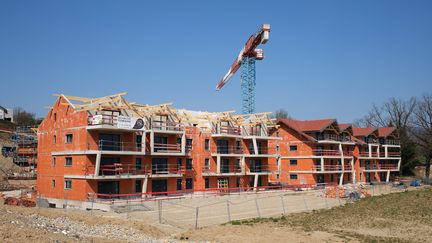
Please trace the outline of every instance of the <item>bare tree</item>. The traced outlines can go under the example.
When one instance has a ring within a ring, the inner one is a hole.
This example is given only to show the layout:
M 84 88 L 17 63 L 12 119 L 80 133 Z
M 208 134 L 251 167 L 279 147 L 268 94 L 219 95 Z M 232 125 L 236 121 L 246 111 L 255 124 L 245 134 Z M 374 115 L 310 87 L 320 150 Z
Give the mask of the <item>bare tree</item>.
M 396 127 L 400 136 L 402 157 L 402 172 L 405 174 L 410 174 L 415 165 L 416 154 L 416 146 L 408 133 L 408 127 L 413 116 L 413 113 L 416 107 L 417 101 L 415 97 L 413 97 L 408 100 L 406 100 L 391 98 L 381 106 L 373 105 L 372 108 L 366 116 L 359 120 L 355 121 L 355 125 L 369 127 L 381 127 L 392 126 Z
M 402 99 L 391 98 L 381 106 L 374 105 L 367 115 L 357 122 L 359 124 L 363 126 L 380 127 L 390 126 L 394 126 L 400 129 L 406 129 L 409 123 L 417 102 L 415 97 L 413 97 L 407 101 L 401 100 Z
M 290 115 L 288 113 L 285 109 L 279 109 L 274 113 L 274 117 L 278 119 L 291 119 Z
M 425 180 L 429 183 L 430 169 L 432 157 L 432 95 L 428 94 L 423 96 L 419 101 L 414 112 L 414 116 L 412 120 L 412 125 L 411 132 L 413 136 L 419 152 L 421 156 L 424 161 L 425 169 Z

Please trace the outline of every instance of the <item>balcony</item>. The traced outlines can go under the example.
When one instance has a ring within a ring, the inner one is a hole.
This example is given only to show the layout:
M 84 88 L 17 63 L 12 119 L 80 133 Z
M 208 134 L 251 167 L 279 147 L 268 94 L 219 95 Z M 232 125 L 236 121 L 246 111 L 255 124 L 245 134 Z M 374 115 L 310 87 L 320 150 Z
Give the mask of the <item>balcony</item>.
M 154 146 L 154 150 L 153 148 L 154 153 L 167 153 L 165 154 L 174 153 L 182 153 L 182 148 L 181 144 L 171 144 L 155 143 Z
M 321 134 L 316 137 L 318 141 L 329 141 L 346 142 L 352 142 L 351 137 L 347 136 L 343 136 L 335 134 Z
M 343 151 L 343 156 L 346 157 L 352 157 L 353 155 L 353 151 Z
M 220 171 L 218 174 L 215 170 L 217 169 L 211 170 L 209 166 L 204 166 L 202 170 L 202 173 L 205 175 L 233 175 L 242 174 L 242 170 L 241 167 L 233 165 L 221 165 L 220 167 Z
M 340 151 L 338 150 L 326 150 L 316 149 L 318 150 L 313 150 L 313 155 L 316 156 L 324 156 L 337 157 L 341 157 L 342 155 Z
M 302 169 L 298 169 L 298 167 L 296 166 L 291 166 L 290 171 L 300 173 L 339 173 L 343 172 L 352 171 L 352 167 L 351 164 L 345 164 L 345 166 L 343 168 L 341 164 L 337 165 L 326 165 L 322 166 L 319 164 L 315 165 L 314 165 L 308 168 Z
M 385 140 L 381 141 L 381 144 L 386 145 L 391 145 L 400 146 L 400 140 L 384 139 Z
M 165 175 L 179 175 L 185 173 L 185 167 L 174 164 L 161 164 L 149 165 L 141 167 L 135 166 L 137 165 L 116 163 L 111 165 L 101 165 L 99 171 L 99 175 L 104 177 L 108 176 L 125 177 L 136 176 L 143 175 L 141 176 L 147 175 L 157 177 L 162 177 Z M 85 175 L 95 175 L 95 166 L 87 166 L 85 169 Z
M 140 152 L 144 153 L 146 149 L 142 147 L 141 144 L 137 144 L 136 142 L 125 142 L 115 141 L 103 140 L 99 140 L 98 143 L 98 150 L 101 151 L 110 151 L 129 152 Z
M 87 123 L 89 126 L 102 125 L 106 125 L 113 126 L 117 127 L 118 121 L 118 115 L 110 114 L 100 114 L 96 115 L 89 115 L 88 118 Z
M 365 157 L 369 158 L 373 157 L 378 158 L 379 156 L 380 155 L 376 152 L 372 152 L 370 155 L 369 152 L 365 151 L 364 152 L 360 152 L 359 155 L 359 157 Z
M 364 142 L 370 144 L 378 144 L 378 139 L 372 138 L 364 138 Z
M 184 127 L 181 123 L 173 122 L 159 122 L 153 121 L 151 127 L 153 131 L 157 131 L 161 132 L 166 131 L 176 132 L 180 132 L 184 131 Z
M 242 135 L 241 131 L 241 127 L 237 126 L 223 126 L 219 125 L 215 127 L 214 135 L 229 135 L 240 136 Z
M 258 152 L 257 155 L 265 155 L 269 154 L 269 150 L 268 147 L 258 147 L 257 152 Z M 254 148 L 249 148 L 248 151 L 250 155 L 256 155 L 255 152 Z
M 241 155 L 243 154 L 243 150 L 242 147 L 236 146 L 217 146 L 217 150 L 216 154 L 230 154 Z
M 387 155 L 387 157 L 401 157 L 401 152 L 388 152 Z
M 367 171 L 370 170 L 398 170 L 398 165 L 396 164 L 373 164 L 371 165 L 366 165 L 366 166 L 362 168 Z
M 324 165 L 324 167 L 323 167 L 320 165 L 315 165 L 315 167 L 314 167 L 316 171 L 348 171 L 352 170 L 352 168 L 350 164 L 345 164 L 343 168 L 342 165 Z
M 271 173 L 274 171 L 277 171 L 277 166 L 265 165 L 251 165 L 250 167 L 249 165 L 249 169 L 248 173 L 262 173 L 266 174 Z

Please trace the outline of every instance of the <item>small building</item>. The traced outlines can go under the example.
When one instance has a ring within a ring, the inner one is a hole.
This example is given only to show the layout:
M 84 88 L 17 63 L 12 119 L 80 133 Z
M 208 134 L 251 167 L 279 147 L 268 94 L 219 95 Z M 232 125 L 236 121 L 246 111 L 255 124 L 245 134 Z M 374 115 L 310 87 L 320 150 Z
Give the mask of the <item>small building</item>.
M 13 109 L 6 108 L 2 106 L 0 106 L 0 120 L 3 120 L 13 122 Z

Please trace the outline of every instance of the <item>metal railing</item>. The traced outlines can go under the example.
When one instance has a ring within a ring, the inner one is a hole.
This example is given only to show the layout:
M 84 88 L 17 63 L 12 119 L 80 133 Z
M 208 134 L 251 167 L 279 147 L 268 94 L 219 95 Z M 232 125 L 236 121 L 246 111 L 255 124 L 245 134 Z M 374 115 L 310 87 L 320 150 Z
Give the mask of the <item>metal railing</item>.
M 269 152 L 268 147 L 258 147 L 257 151 L 259 155 L 264 154 L 269 154 Z M 255 155 L 255 151 L 254 148 L 249 148 L 248 150 L 249 154 L 253 155 L 254 153 Z
M 87 122 L 89 126 L 96 125 L 104 125 L 117 126 L 118 119 L 118 115 L 110 114 L 98 114 L 96 115 L 89 115 L 88 118 Z
M 136 142 L 125 142 L 117 141 L 103 140 L 99 140 L 98 143 L 98 150 L 103 151 L 118 151 L 137 152 L 144 152 L 145 148 L 143 148 L 141 144 L 137 144 Z
M 396 164 L 374 164 L 370 165 L 366 165 L 362 168 L 365 170 L 394 170 L 398 169 L 398 165 Z
M 215 129 L 215 133 L 218 134 L 222 134 L 237 135 L 241 135 L 241 128 L 238 126 L 225 126 L 217 125 Z
M 364 138 L 364 142 L 374 144 L 378 144 L 378 139 L 370 138 Z
M 241 146 L 217 146 L 217 154 L 243 154 L 243 150 Z
M 220 173 L 218 174 L 231 173 L 240 173 L 242 172 L 242 168 L 238 166 L 234 165 L 221 165 L 220 168 Z M 210 166 L 204 166 L 202 170 L 202 173 L 213 174 L 217 174 L 216 167 L 213 169 L 210 168 Z
M 324 165 L 324 167 L 323 167 L 320 165 L 316 165 L 312 167 L 312 170 L 315 171 L 323 171 L 324 168 L 324 171 L 337 171 L 348 170 L 352 170 L 352 168 L 350 164 L 345 164 L 344 167 L 341 165 Z
M 318 156 L 341 156 L 341 152 L 338 150 L 327 150 L 315 149 L 317 150 L 313 150 L 313 155 Z
M 154 152 L 161 153 L 180 153 L 182 152 L 182 148 L 181 144 L 171 144 L 155 143 L 154 146 Z
M 160 122 L 154 121 L 150 124 L 152 124 L 152 129 L 158 131 L 182 131 L 184 130 L 184 126 L 180 123 L 174 122 Z
M 400 145 L 400 140 L 385 139 L 382 144 L 389 145 Z
M 387 153 L 388 157 L 400 157 L 401 156 L 401 152 L 389 152 Z
M 334 134 L 321 134 L 316 137 L 318 141 L 327 140 L 343 142 L 348 142 L 352 141 L 350 136 L 345 136 Z
M 359 155 L 361 157 L 379 157 L 379 153 L 375 152 L 372 152 L 370 155 L 369 152 L 365 151 L 367 152 L 360 152 Z
M 250 165 L 249 168 L 249 172 L 252 173 L 263 173 L 267 172 L 269 173 L 277 170 L 277 166 L 267 165 L 267 164 L 265 165 Z
M 99 175 L 103 176 L 114 175 L 120 176 L 125 175 L 153 175 L 174 174 L 182 174 L 186 171 L 185 167 L 175 164 L 158 164 L 139 166 L 128 164 L 115 163 L 111 165 L 101 165 L 99 171 Z M 93 175 L 95 172 L 95 166 L 86 166 L 85 169 L 85 175 Z

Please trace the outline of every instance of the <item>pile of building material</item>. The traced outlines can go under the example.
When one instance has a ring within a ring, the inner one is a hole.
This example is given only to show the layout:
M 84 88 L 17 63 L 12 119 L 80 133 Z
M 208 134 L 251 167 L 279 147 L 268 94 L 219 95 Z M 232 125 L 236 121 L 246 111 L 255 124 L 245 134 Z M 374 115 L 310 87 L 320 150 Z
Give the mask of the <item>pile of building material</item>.
M 346 184 L 348 185 L 339 186 L 335 186 L 327 187 L 325 188 L 323 196 L 329 198 L 348 198 L 357 199 L 366 197 L 370 197 L 371 195 L 365 186 L 361 184 L 356 185 L 352 184 Z
M 12 191 L 0 193 L 0 198 L 4 198 L 4 204 L 7 205 L 19 206 L 30 207 L 35 207 L 36 205 L 35 196 L 34 192 L 27 192 L 21 191 L 21 193 L 18 189 L 18 191 Z

